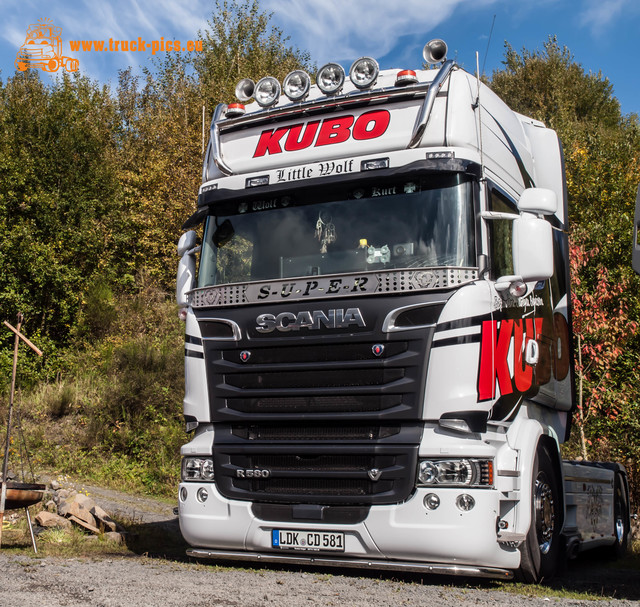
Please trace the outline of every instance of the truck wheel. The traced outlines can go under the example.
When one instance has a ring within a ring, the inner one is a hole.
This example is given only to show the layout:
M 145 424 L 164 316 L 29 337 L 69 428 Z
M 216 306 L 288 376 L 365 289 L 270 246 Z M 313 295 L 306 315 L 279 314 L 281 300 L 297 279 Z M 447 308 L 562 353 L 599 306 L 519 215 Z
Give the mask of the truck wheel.
M 607 555 L 615 559 L 622 557 L 627 552 L 630 529 L 629 506 L 626 488 L 621 475 L 615 473 L 614 490 L 614 506 L 613 529 L 613 534 L 615 538 L 615 543 L 607 549 Z
M 521 565 L 515 576 L 521 581 L 528 583 L 537 583 L 544 579 L 549 579 L 555 574 L 562 551 L 560 532 L 562 525 L 562 517 L 560 487 L 558 472 L 555 468 L 547 447 L 539 443 L 534 461 L 532 495 L 532 520 L 526 540 L 520 548 L 521 554 Z
M 43 71 L 50 72 L 58 71 L 57 70 L 59 66 L 59 62 L 57 58 L 51 58 L 45 66 L 43 66 Z

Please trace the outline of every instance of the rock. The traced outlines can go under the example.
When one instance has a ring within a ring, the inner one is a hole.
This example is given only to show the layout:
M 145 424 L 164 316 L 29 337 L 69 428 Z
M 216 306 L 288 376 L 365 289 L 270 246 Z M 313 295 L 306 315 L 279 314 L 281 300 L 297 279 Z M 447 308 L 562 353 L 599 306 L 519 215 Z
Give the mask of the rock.
M 115 521 L 113 521 L 106 511 L 103 510 L 100 506 L 96 505 L 90 510 L 97 522 L 99 527 L 105 531 L 113 532 L 117 532 L 117 525 Z
M 59 482 L 55 480 L 53 480 L 50 482 L 50 486 L 53 491 L 57 491 L 61 489 L 61 486 Z
M 89 511 L 96 506 L 96 502 L 88 496 L 80 493 L 74 496 L 73 501 L 81 505 Z
M 61 497 L 58 507 L 58 513 L 62 516 L 67 516 L 72 504 L 76 503 L 77 494 L 71 492 L 65 497 Z M 59 493 L 63 493 L 62 491 Z
M 51 513 L 57 513 L 57 507 L 56 503 L 52 500 L 50 500 L 46 502 L 45 507 L 46 510 Z
M 56 495 L 59 501 L 60 500 L 67 500 L 70 496 L 70 491 L 62 489 L 58 490 Z
M 38 525 L 42 527 L 48 528 L 59 527 L 65 529 L 71 529 L 72 527 L 71 523 L 66 519 L 56 514 L 46 511 L 42 511 L 36 515 L 35 519 Z
M 104 538 L 107 540 L 111 541 L 120 545 L 125 543 L 125 535 L 124 533 L 114 532 L 108 532 L 104 534 Z
M 74 501 L 69 506 L 67 510 L 64 515 L 68 518 L 74 517 L 84 522 L 88 525 L 93 528 L 97 528 L 97 522 L 95 518 L 91 513 L 85 506 L 78 502 Z
M 69 520 L 74 522 L 80 526 L 90 531 L 96 535 L 100 533 L 100 529 L 93 525 L 69 513 L 68 518 Z

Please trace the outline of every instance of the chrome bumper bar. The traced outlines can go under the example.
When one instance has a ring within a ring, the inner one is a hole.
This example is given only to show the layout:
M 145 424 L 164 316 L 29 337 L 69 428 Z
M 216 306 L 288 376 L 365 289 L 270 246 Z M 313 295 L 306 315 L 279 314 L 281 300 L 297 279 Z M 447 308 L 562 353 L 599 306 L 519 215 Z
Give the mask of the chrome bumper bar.
M 514 575 L 513 571 L 504 569 L 488 567 L 407 561 L 376 560 L 364 559 L 309 556 L 302 556 L 298 554 L 266 553 L 216 550 L 200 548 L 192 548 L 187 550 L 187 555 L 194 558 L 275 563 L 289 565 L 298 565 L 398 571 L 415 572 L 420 572 L 438 575 L 447 575 L 477 577 L 508 580 L 513 579 Z

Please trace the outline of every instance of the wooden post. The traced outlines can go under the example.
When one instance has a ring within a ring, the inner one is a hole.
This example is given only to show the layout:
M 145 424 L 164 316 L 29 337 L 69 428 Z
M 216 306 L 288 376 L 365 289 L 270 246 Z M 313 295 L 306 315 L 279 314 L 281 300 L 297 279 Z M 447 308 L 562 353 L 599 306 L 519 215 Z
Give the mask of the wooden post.
M 8 322 L 4 321 L 4 325 L 8 327 L 15 335 L 12 377 L 9 408 L 6 435 L 5 448 L 2 472 L 2 479 L 0 495 L 0 548 L 2 541 L 2 530 L 6 500 L 8 464 L 10 444 L 11 428 L 15 389 L 17 371 L 18 349 L 20 338 L 33 350 L 40 356 L 42 356 L 42 352 L 20 332 L 23 321 L 23 315 L 18 312 L 17 323 L 17 328 L 12 327 Z

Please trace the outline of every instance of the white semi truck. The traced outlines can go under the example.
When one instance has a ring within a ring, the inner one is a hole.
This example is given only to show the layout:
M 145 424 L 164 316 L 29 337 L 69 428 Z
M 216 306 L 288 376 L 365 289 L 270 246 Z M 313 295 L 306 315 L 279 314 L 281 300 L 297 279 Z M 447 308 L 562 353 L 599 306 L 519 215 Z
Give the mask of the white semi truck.
M 219 105 L 213 117 L 196 212 L 184 225 L 186 231 L 204 222 L 201 248 L 193 230 L 180 238 L 177 298 L 186 326 L 184 417 L 192 440 L 183 446 L 178 520 L 193 557 L 431 572 L 535 581 L 551 576 L 562 558 L 592 546 L 622 553 L 629 534 L 628 484 L 624 468 L 618 464 L 562 462 L 559 447 L 569 435 L 574 399 L 567 230 L 567 201 L 561 147 L 556 133 L 537 121 L 513 112 L 485 85 L 446 57 L 446 44 L 434 40 L 425 46 L 424 57 L 433 69 L 380 71 L 374 58 L 359 58 L 348 73 L 337 63 L 321 67 L 312 86 L 308 74 L 295 70 L 281 84 L 275 79 L 243 80 L 236 89 L 240 104 Z

